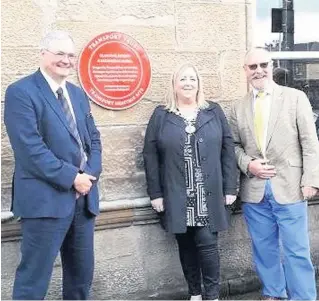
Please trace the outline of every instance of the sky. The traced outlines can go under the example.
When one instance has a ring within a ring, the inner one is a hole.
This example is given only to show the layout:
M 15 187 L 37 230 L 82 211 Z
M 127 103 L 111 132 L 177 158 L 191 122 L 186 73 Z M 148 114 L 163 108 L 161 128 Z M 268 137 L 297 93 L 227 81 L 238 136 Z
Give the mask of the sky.
M 295 22 L 295 43 L 319 41 L 319 0 L 294 0 Z M 256 45 L 260 46 L 264 46 L 265 42 L 269 43 L 280 38 L 280 33 L 271 33 L 271 8 L 282 8 L 282 0 L 256 0 L 256 21 L 257 23 L 254 29 L 254 40 L 256 41 Z

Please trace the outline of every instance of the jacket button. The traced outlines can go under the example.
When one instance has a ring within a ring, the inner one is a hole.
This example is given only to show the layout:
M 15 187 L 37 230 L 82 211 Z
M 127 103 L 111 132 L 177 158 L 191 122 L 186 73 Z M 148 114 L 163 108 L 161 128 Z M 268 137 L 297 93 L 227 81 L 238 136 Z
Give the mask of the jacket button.
M 206 157 L 204 157 L 200 158 L 204 161 L 206 161 Z
M 204 141 L 203 138 L 199 138 L 199 142 L 202 143 Z
M 208 192 L 207 195 L 209 195 L 209 196 L 213 194 L 210 192 Z

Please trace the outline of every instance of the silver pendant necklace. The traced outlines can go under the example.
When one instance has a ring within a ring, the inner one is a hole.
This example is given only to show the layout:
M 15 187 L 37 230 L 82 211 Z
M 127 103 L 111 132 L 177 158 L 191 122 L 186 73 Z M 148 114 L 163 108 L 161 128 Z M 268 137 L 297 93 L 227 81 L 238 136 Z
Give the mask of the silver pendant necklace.
M 195 125 L 198 113 L 199 113 L 199 109 L 196 109 L 192 115 L 191 117 L 183 115 L 178 109 L 176 112 L 176 114 L 181 117 L 182 117 L 186 125 L 185 128 L 185 132 L 189 135 L 190 135 L 196 132 L 196 128 Z
M 185 132 L 189 134 L 191 134 L 195 133 L 196 129 L 196 127 L 192 124 L 187 124 L 185 128 Z

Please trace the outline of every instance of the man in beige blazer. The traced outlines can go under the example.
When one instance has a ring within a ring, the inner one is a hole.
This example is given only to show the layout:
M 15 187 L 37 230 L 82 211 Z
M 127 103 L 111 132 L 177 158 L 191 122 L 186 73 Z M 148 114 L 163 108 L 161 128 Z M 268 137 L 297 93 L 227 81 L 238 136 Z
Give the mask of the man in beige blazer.
M 235 149 L 238 165 L 241 171 L 240 184 L 240 196 L 243 203 L 243 212 L 252 241 L 253 256 L 257 272 L 263 285 L 263 296 L 270 299 L 285 298 L 296 300 L 316 300 L 315 276 L 310 254 L 307 219 L 307 200 L 312 198 L 318 193 L 319 183 L 319 145 L 312 114 L 311 106 L 307 97 L 302 91 L 277 85 L 273 80 L 271 55 L 265 49 L 255 48 L 247 52 L 244 67 L 248 81 L 253 89 L 244 98 L 233 105 L 230 120 L 235 145 Z M 282 245 L 283 261 L 280 252 L 280 241 Z

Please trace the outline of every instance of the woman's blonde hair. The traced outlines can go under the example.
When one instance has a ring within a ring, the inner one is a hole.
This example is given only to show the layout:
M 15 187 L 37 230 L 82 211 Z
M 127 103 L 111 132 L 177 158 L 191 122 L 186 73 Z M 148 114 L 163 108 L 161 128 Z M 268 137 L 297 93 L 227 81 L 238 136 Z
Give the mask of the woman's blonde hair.
M 191 68 L 195 71 L 198 82 L 198 91 L 196 97 L 196 101 L 200 109 L 206 108 L 209 105 L 205 100 L 203 89 L 203 83 L 200 75 L 197 68 L 191 63 L 187 62 L 179 66 L 172 75 L 171 80 L 168 91 L 166 97 L 166 109 L 169 111 L 175 112 L 177 109 L 177 101 L 178 103 L 175 87 L 177 77 L 187 68 Z

